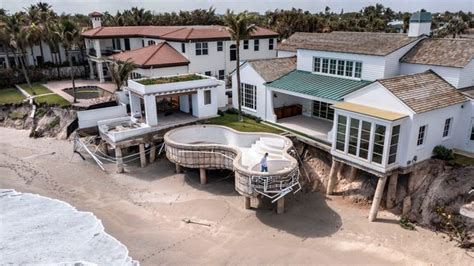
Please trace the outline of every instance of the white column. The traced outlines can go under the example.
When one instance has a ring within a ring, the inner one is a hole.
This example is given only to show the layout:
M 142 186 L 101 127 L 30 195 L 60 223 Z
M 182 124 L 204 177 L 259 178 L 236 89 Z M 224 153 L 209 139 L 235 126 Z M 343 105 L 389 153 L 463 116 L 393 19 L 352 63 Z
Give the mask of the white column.
M 190 111 L 189 100 L 189 95 L 181 95 L 183 96 L 179 96 L 180 111 L 187 113 L 191 112 Z
M 99 80 L 102 83 L 106 82 L 105 81 L 103 70 L 103 63 L 101 62 L 97 62 L 96 65 L 97 65 L 97 69 Z
M 99 39 L 95 39 L 94 42 L 94 48 L 96 51 L 96 57 L 100 58 L 102 56 L 101 54 L 101 50 L 100 41 Z
M 92 61 L 93 60 L 88 60 L 90 72 L 90 79 L 95 79 L 94 68 L 93 70 L 94 65 Z
M 192 99 L 192 115 L 196 117 L 199 117 L 199 107 L 198 94 L 196 93 L 191 95 Z
M 145 109 L 146 123 L 150 126 L 154 126 L 158 125 L 158 119 L 156 105 L 156 99 L 154 95 L 145 95 L 144 98 Z
M 141 117 L 142 114 L 141 103 L 140 97 L 136 95 L 131 92 L 129 92 L 130 108 L 132 118 L 133 117 Z

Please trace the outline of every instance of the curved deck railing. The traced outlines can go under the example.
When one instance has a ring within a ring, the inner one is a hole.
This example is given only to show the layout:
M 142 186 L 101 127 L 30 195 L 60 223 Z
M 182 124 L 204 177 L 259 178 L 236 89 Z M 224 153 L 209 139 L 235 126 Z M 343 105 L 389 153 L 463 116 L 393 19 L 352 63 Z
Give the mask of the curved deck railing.
M 268 133 L 254 133 L 240 132 L 224 126 L 208 125 L 194 125 L 175 129 L 170 131 L 164 136 L 166 155 L 171 162 L 190 168 L 221 169 L 227 169 L 235 171 L 235 188 L 241 195 L 254 197 L 260 195 L 271 198 L 275 201 L 290 192 L 300 190 L 298 164 L 295 158 L 290 155 L 293 146 L 291 140 L 279 135 Z M 268 165 L 269 173 L 259 172 L 259 161 L 265 152 L 269 153 Z M 257 146 L 259 141 L 261 146 Z

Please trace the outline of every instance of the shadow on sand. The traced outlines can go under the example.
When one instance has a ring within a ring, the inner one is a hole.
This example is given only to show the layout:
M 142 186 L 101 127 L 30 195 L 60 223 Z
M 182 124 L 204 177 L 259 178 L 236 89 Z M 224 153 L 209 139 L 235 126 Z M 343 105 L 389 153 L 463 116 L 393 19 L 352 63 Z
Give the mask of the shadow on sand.
M 184 176 L 186 184 L 198 190 L 205 191 L 215 195 L 224 196 L 234 196 L 239 195 L 235 189 L 235 185 L 234 176 L 233 172 L 228 170 L 206 170 L 208 182 L 204 185 L 201 185 L 200 182 L 199 169 L 183 168 L 184 172 Z
M 324 237 L 329 236 L 337 232 L 342 227 L 342 221 L 340 216 L 326 204 L 326 198 L 322 194 L 314 192 L 310 193 L 300 192 L 295 195 L 290 195 L 285 198 L 285 214 L 278 214 L 273 210 L 268 210 L 271 205 L 274 209 L 276 204 L 272 204 L 266 200 L 261 204 L 260 208 L 256 209 L 256 217 L 263 223 L 274 228 L 305 239 L 307 238 Z

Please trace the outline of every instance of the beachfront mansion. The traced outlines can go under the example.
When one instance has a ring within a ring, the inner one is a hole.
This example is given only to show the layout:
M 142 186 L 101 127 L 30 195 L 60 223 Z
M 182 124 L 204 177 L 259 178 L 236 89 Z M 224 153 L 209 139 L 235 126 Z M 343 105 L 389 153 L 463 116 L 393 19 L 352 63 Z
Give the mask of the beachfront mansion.
M 225 26 L 136 26 L 102 27 L 102 13 L 94 12 L 89 15 L 92 20 L 92 29 L 82 32 L 87 52 L 91 78 L 98 78 L 102 83 L 107 77 L 106 62 L 111 60 L 124 61 L 128 59 L 132 60 L 138 68 L 132 73 L 133 78 L 154 77 L 190 73 L 198 73 L 224 80 L 228 74 L 236 67 L 236 47 L 235 42 L 231 41 L 230 35 Z M 278 33 L 258 26 L 256 31 L 252 34 L 250 39 L 241 42 L 240 60 L 268 58 L 273 58 L 277 56 L 277 43 Z
M 432 157 L 434 146 L 441 145 L 465 153 L 474 154 L 474 103 L 471 97 L 474 90 L 474 39 L 444 39 L 430 38 L 431 14 L 427 12 L 416 12 L 411 16 L 409 34 L 358 32 L 305 33 L 296 33 L 278 47 L 278 59 L 247 60 L 241 67 L 241 103 L 237 99 L 236 78 L 233 74 L 233 106 L 241 105 L 243 111 L 279 127 L 290 130 L 326 149 L 333 155 L 333 160 L 347 164 L 379 176 L 389 176 L 394 173 L 404 173 L 417 163 Z

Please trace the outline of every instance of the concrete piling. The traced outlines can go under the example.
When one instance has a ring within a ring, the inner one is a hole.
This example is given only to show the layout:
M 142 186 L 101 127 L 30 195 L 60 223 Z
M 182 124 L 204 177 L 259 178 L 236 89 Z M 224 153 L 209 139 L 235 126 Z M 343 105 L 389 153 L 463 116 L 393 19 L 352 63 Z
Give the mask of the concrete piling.
M 150 147 L 150 163 L 153 163 L 156 159 L 156 145 L 152 143 Z
M 387 178 L 388 177 L 384 176 L 379 178 L 376 189 L 372 204 L 369 215 L 369 221 L 371 222 L 375 221 L 379 209 L 385 186 Z
M 182 169 L 180 165 L 176 163 L 175 165 L 176 169 L 176 172 L 177 174 L 182 173 Z
M 250 209 L 251 207 L 251 198 L 249 197 L 244 197 L 244 201 L 245 209 Z
M 207 183 L 207 178 L 206 169 L 204 168 L 200 168 L 200 184 L 203 185 Z
M 284 212 L 284 206 L 285 198 L 283 197 L 281 198 L 277 201 L 277 214 L 283 214 Z
M 124 171 L 123 162 L 122 149 L 120 147 L 116 147 L 115 150 L 116 161 L 117 167 L 117 173 L 123 173 Z
M 397 187 L 398 179 L 398 175 L 399 174 L 395 173 L 390 176 L 390 177 L 387 194 L 387 201 L 386 203 L 387 209 L 391 209 L 395 206 L 396 198 Z
M 143 143 L 141 144 L 139 144 L 140 163 L 141 167 L 145 167 L 147 163 L 146 160 L 145 147 Z
M 339 169 L 341 163 L 337 161 L 333 160 L 330 172 L 328 181 L 326 194 L 329 195 L 333 194 L 333 192 L 337 179 L 337 173 Z

